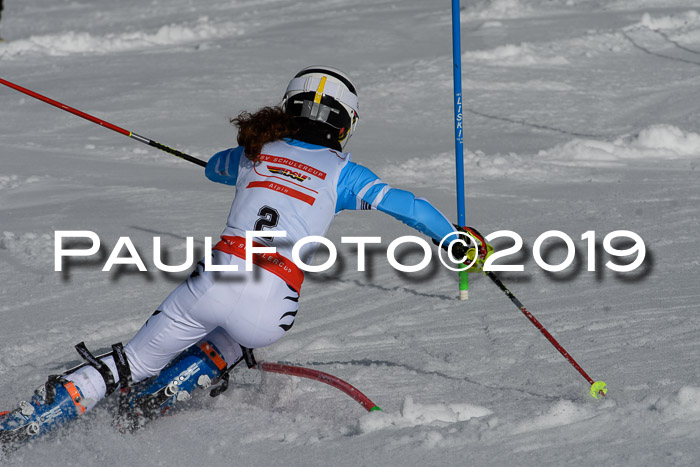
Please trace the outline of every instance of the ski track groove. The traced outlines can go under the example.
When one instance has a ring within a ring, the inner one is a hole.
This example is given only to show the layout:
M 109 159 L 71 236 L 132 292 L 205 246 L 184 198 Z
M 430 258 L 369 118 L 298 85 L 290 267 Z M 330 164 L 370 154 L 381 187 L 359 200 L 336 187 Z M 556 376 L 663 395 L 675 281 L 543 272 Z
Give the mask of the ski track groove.
M 307 361 L 304 365 L 313 366 L 360 366 L 365 367 L 382 366 L 390 368 L 399 368 L 409 373 L 413 373 L 424 376 L 437 376 L 444 379 L 459 382 L 465 382 L 489 390 L 501 392 L 514 392 L 533 397 L 545 400 L 558 400 L 558 397 L 532 392 L 519 388 L 515 388 L 499 386 L 493 386 L 482 383 L 468 377 L 459 377 L 450 375 L 439 371 L 431 370 L 427 370 L 406 364 L 391 361 L 381 360 L 362 359 L 358 360 L 338 361 L 329 361 L 325 362 L 317 361 Z M 294 365 L 294 362 L 283 362 L 282 363 Z M 494 395 L 494 399 L 498 397 Z
M 474 115 L 488 119 L 495 120 L 542 130 L 563 134 L 568 136 L 585 138 L 604 139 L 606 135 L 586 133 L 582 133 L 559 128 L 553 126 L 528 122 L 527 120 L 518 119 L 488 114 L 468 107 L 464 107 L 464 111 L 468 112 Z
M 671 44 L 675 47 L 679 49 L 693 54 L 700 55 L 700 51 L 688 48 L 684 46 L 676 41 L 672 40 L 668 35 L 659 30 L 651 30 L 660 36 L 666 41 Z
M 697 62 L 677 57 L 674 57 L 655 52 L 645 47 L 638 43 L 626 32 L 622 32 L 622 35 L 631 43 L 633 47 L 651 56 L 673 61 L 689 64 L 696 66 L 700 66 L 700 62 Z

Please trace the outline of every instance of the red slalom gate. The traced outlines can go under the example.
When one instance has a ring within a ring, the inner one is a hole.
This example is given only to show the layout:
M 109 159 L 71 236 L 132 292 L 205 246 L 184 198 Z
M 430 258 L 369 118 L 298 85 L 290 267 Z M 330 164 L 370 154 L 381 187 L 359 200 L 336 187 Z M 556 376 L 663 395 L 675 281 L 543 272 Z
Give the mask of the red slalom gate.
M 277 363 L 267 362 L 263 362 L 254 367 L 264 372 L 283 374 L 315 380 L 329 385 L 345 393 L 356 401 L 369 412 L 376 411 L 381 411 L 382 409 L 371 401 L 366 395 L 350 384 L 332 375 L 320 371 L 307 368 Z

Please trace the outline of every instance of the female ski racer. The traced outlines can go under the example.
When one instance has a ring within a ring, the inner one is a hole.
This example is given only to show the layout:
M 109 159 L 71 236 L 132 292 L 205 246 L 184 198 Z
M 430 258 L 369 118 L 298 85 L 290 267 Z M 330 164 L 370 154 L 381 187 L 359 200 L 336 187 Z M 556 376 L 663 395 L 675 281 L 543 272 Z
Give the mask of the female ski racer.
M 304 273 L 291 261 L 293 244 L 307 236 L 325 236 L 335 215 L 343 210 L 376 210 L 384 212 L 438 241 L 456 229 L 431 203 L 403 190 L 392 188 L 368 169 L 351 161 L 343 149 L 354 132 L 360 115 L 356 87 L 342 71 L 324 66 L 311 66 L 300 71 L 289 83 L 280 107 L 266 107 L 253 114 L 244 112 L 232 121 L 238 128 L 238 147 L 216 153 L 205 166 L 208 179 L 236 187 L 236 194 L 221 240 L 214 246 L 209 271 L 202 260 L 188 279 L 177 287 L 125 347 L 115 343 L 110 354 L 94 357 L 82 343 L 75 347 L 87 363 L 60 376 L 51 376 L 31 399 L 0 418 L 0 430 L 6 443 L 35 437 L 91 409 L 99 401 L 121 386 L 123 417 L 121 424 L 134 429 L 145 418 L 165 410 L 177 401 L 187 399 L 196 387 L 207 387 L 214 381 L 227 381 L 229 368 L 244 359 L 252 366 L 250 350 L 275 343 L 293 326 Z M 275 246 L 276 253 L 254 253 L 254 271 L 246 272 L 246 231 L 270 231 L 270 237 L 256 238 L 256 246 Z M 454 243 L 452 254 L 458 259 L 475 252 L 473 246 Z M 301 259 L 308 265 L 319 243 L 310 243 L 301 252 Z M 211 269 L 237 265 L 239 273 L 218 272 Z

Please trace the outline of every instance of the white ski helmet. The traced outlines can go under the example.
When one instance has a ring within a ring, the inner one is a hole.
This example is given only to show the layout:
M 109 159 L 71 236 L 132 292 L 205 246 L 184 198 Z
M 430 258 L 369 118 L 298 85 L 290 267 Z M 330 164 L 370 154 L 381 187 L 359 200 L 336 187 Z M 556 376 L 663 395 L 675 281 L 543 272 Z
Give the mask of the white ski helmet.
M 290 82 L 280 105 L 287 114 L 323 123 L 331 127 L 337 132 L 338 142 L 343 149 L 354 132 L 359 118 L 359 104 L 356 89 L 348 76 L 340 70 L 325 66 L 311 66 L 299 71 Z

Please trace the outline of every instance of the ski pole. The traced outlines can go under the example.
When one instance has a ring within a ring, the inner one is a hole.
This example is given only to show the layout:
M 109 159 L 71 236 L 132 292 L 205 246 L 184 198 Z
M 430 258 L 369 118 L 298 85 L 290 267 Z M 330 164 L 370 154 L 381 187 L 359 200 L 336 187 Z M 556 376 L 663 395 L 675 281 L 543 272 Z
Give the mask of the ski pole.
M 0 78 L 0 83 L 13 89 L 80 117 L 148 145 L 203 167 L 208 164 L 204 161 L 199 159 L 132 132 L 81 111 L 72 107 L 66 105 L 30 90 L 8 81 Z
M 602 381 L 594 381 L 576 361 L 532 314 L 525 307 L 492 271 L 483 271 L 505 294 L 511 301 L 549 341 L 569 362 L 587 381 L 591 385 L 590 394 L 593 398 L 605 397 L 607 392 L 607 385 Z
M 484 271 L 482 262 L 482 272 L 490 278 L 505 294 L 511 301 L 550 342 L 588 382 L 591 386 L 590 391 L 590 395 L 594 398 L 605 397 L 607 390 L 606 382 L 600 381 L 594 381 L 575 360 L 533 315 L 525 307 L 503 283 L 493 271 Z M 483 261 L 487 257 L 486 246 L 486 240 L 482 234 L 472 227 L 462 227 L 463 230 L 478 240 L 479 257 Z

